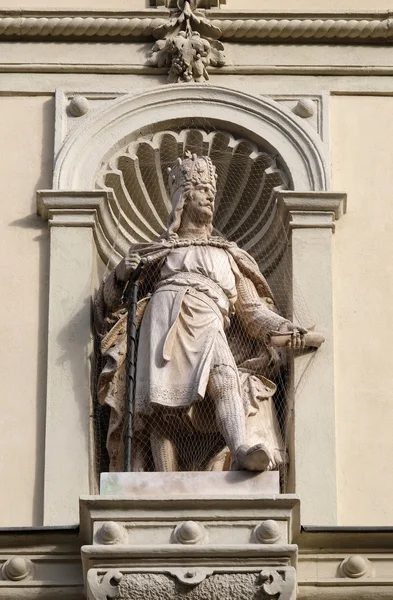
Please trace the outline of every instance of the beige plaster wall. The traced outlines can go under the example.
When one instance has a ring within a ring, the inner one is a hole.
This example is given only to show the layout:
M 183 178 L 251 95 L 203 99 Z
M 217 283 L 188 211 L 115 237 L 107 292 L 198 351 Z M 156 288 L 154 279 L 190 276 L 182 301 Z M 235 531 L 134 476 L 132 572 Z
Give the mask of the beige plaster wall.
M 302 11 L 324 11 L 335 10 L 339 11 L 350 10 L 368 10 L 368 11 L 389 9 L 393 7 L 393 0 L 375 0 L 375 3 L 370 0 L 320 0 L 317 2 L 314 0 L 277 0 L 273 3 L 269 0 L 227 0 L 225 7 L 227 9 L 252 10 L 265 10 L 273 12 L 281 10 Z
M 348 192 L 348 214 L 338 222 L 334 239 L 334 286 L 335 346 L 339 523 L 345 525 L 387 525 L 393 522 L 393 478 L 391 464 L 393 445 L 391 426 L 393 419 L 393 369 L 391 365 L 390 334 L 393 317 L 393 262 L 390 256 L 393 236 L 392 201 L 393 173 L 389 143 L 393 133 L 393 97 L 351 96 L 331 96 L 331 130 L 333 189 Z M 45 96 L 20 96 L 0 97 L 0 132 L 2 143 L 2 216 L 0 223 L 1 266 L 0 271 L 0 305 L 3 311 L 0 330 L 3 351 L 0 369 L 2 387 L 0 453 L 0 488 L 7 491 L 1 497 L 0 526 L 40 525 L 42 517 L 44 410 L 45 399 L 49 238 L 47 224 L 35 215 L 35 190 L 50 187 L 53 137 L 53 99 Z M 219 82 L 236 88 L 234 77 Z M 84 82 L 75 75 L 76 88 Z M 21 75 L 25 80 L 32 75 Z
M 222 9 L 237 10 L 265 10 L 271 12 L 282 10 L 301 11 L 326 11 L 335 10 L 339 11 L 352 10 L 364 10 L 368 11 L 393 9 L 393 0 L 340 0 L 320 0 L 316 2 L 312 0 L 277 0 L 273 3 L 269 0 L 227 0 L 226 5 L 222 5 Z M 105 0 L 61 0 L 24 0 L 18 3 L 18 7 L 26 9 L 87 9 L 106 10 L 110 9 L 129 10 L 139 10 L 150 8 L 150 0 L 113 0 L 109 3 Z M 0 9 L 5 8 L 15 9 L 11 0 L 1 0 Z
M 392 427 L 393 419 L 393 375 L 391 341 L 393 326 L 393 230 L 392 207 L 393 172 L 389 139 L 393 137 L 393 97 L 337 96 L 331 99 L 331 125 L 333 180 L 334 189 L 348 191 L 348 214 L 338 223 L 334 238 L 335 252 L 334 298 L 335 320 L 335 363 L 336 367 L 339 523 L 347 525 L 391 525 L 393 521 L 393 474 L 392 467 L 393 445 Z
M 1 179 L 2 183 L 0 231 L 1 266 L 0 271 L 0 305 L 2 313 L 0 324 L 1 353 L 0 368 L 1 393 L 0 478 L 1 499 L 0 504 L 0 526 L 20 526 L 41 524 L 42 516 L 44 409 L 45 398 L 48 273 L 48 225 L 36 216 L 35 189 L 50 187 L 52 160 L 53 100 L 43 97 L 0 97 Z

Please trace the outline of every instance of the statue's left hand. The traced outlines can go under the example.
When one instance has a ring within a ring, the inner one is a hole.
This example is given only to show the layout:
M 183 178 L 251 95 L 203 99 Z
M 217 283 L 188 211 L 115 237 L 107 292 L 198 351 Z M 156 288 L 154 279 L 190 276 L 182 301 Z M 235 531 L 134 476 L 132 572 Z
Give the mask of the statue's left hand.
M 288 321 L 283 324 L 280 328 L 280 333 L 283 334 L 287 333 L 291 335 L 290 339 L 287 343 L 287 348 L 292 349 L 303 349 L 305 346 L 305 341 L 304 336 L 307 332 L 307 329 L 295 324 Z

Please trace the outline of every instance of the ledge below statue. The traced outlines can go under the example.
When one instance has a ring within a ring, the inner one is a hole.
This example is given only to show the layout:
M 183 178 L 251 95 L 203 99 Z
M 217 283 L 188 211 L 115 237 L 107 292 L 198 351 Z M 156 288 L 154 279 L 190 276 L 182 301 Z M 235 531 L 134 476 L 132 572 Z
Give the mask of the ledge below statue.
M 134 498 L 168 499 L 196 497 L 200 499 L 219 499 L 241 497 L 260 497 L 264 495 L 271 496 L 280 492 L 278 471 L 269 471 L 261 473 L 255 473 L 244 471 L 229 471 L 225 472 L 178 472 L 168 473 L 164 472 L 144 473 L 101 473 L 101 479 L 100 492 L 101 496 L 115 496 L 119 495 Z
M 238 470 L 234 472 L 108 473 L 101 475 L 101 495 L 80 497 L 82 550 L 81 551 L 87 600 L 105 600 L 117 596 L 122 600 L 147 597 L 160 599 L 163 589 L 168 600 L 177 600 L 186 593 L 193 600 L 208 597 L 218 599 L 232 590 L 231 597 L 237 600 L 247 597 L 260 596 L 267 599 L 296 600 L 296 582 L 297 547 L 292 541 L 299 532 L 299 500 L 297 496 L 277 493 L 279 489 L 278 472 L 252 473 Z

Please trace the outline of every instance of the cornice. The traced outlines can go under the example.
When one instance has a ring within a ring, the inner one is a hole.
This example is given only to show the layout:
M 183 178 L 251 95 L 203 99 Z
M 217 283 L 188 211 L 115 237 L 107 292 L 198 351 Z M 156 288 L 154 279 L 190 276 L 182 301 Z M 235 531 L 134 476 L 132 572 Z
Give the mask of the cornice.
M 278 12 L 215 10 L 206 10 L 203 15 L 210 20 L 211 24 L 220 30 L 219 39 L 233 42 L 320 43 L 393 43 L 393 12 L 382 11 L 368 12 L 359 11 L 347 12 L 312 12 L 282 11 Z M 94 39 L 125 40 L 153 38 L 157 29 L 168 23 L 171 13 L 168 9 L 159 8 L 141 11 L 88 11 L 0 10 L 0 40 L 53 40 L 88 41 Z
M 293 11 L 289 11 L 273 13 L 260 12 L 240 14 L 241 18 L 239 20 L 239 12 L 229 11 L 220 14 L 216 11 L 209 11 L 212 24 L 221 29 L 222 33 L 221 39 L 236 41 L 250 41 L 301 42 L 323 43 L 330 42 L 338 43 L 343 42 L 348 43 L 380 41 L 389 41 L 393 40 L 392 14 L 382 11 L 373 13 L 355 12 L 348 12 L 300 13 Z

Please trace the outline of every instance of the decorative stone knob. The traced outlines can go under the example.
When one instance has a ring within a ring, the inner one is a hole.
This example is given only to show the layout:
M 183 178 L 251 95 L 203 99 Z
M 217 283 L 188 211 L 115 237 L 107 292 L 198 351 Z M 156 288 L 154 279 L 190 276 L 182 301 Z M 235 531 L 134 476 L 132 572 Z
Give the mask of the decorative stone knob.
M 122 542 L 124 537 L 124 529 L 120 525 L 113 521 L 108 521 L 101 526 L 97 533 L 98 540 L 100 543 L 109 545 L 112 544 L 117 544 Z
M 312 99 L 308 98 L 303 98 L 305 99 L 300 99 L 292 110 L 294 113 L 302 118 L 309 118 L 315 114 L 316 110 L 316 104 Z
M 71 100 L 68 106 L 68 111 L 70 115 L 74 117 L 78 117 L 82 116 L 87 113 L 90 107 L 89 102 L 85 96 L 81 95 L 75 95 Z
M 266 544 L 273 544 L 278 541 L 281 537 L 281 532 L 279 526 L 277 522 L 273 520 L 266 520 L 261 523 L 254 528 L 253 534 L 256 540 L 261 543 Z
M 342 572 L 344 576 L 352 578 L 359 578 L 368 573 L 370 569 L 370 565 L 369 561 L 360 555 L 353 555 L 346 559 L 342 562 L 340 567 Z
M 173 533 L 174 540 L 176 543 L 187 544 L 194 544 L 203 543 L 206 538 L 206 531 L 203 525 L 193 521 L 187 521 L 178 525 L 175 529 Z
M 2 567 L 3 574 L 6 578 L 14 581 L 18 581 L 24 579 L 29 576 L 32 572 L 32 564 L 30 560 L 20 556 L 9 559 Z

